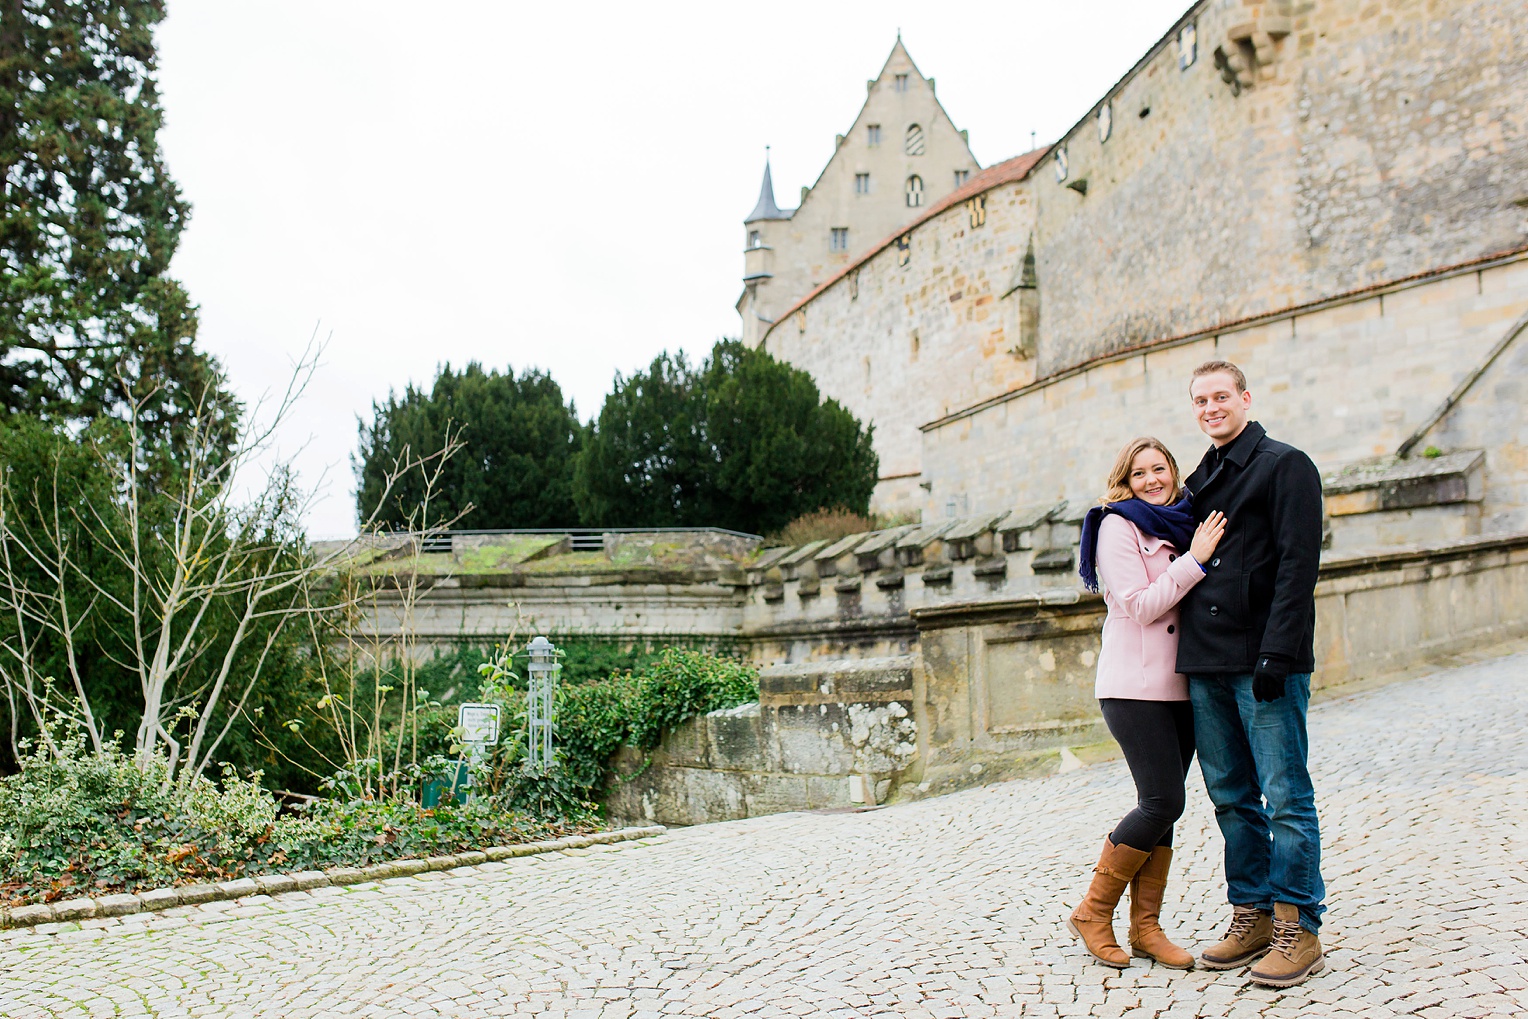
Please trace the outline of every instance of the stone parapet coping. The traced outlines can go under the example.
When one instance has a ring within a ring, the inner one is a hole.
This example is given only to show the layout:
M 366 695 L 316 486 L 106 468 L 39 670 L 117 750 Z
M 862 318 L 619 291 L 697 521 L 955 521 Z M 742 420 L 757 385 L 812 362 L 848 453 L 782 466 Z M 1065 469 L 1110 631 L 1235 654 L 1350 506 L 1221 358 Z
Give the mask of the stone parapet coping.
M 139 893 L 84 897 L 0 910 L 0 928 L 32 927 L 40 924 L 116 917 L 256 895 L 268 895 L 369 882 L 558 851 L 646 838 L 664 834 L 666 826 L 654 825 L 595 833 L 425 858 L 403 859 L 360 867 L 346 867 L 259 876 L 222 882 L 161 888 Z

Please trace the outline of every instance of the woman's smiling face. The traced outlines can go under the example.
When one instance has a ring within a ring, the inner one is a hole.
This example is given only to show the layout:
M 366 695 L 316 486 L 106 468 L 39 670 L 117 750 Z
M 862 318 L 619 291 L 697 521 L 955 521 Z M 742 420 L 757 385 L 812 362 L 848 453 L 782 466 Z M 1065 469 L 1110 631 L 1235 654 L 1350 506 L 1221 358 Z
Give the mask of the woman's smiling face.
M 1154 448 L 1142 449 L 1135 457 L 1127 480 L 1131 491 L 1136 498 L 1154 505 L 1167 505 L 1176 494 L 1173 490 L 1173 472 L 1162 452 Z

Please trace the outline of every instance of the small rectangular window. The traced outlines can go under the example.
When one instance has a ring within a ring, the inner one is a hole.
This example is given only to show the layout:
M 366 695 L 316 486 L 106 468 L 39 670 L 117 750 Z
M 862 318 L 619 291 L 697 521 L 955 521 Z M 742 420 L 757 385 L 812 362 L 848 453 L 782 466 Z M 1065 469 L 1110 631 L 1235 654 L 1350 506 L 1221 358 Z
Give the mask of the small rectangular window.
M 870 191 L 870 173 L 857 173 L 855 176 L 855 192 L 858 194 L 868 194 Z
M 954 170 L 954 177 L 955 185 L 957 188 L 966 184 L 969 178 L 969 170 Z
M 909 74 L 905 73 L 900 73 L 895 75 L 894 82 L 894 89 L 898 92 L 908 92 Z
M 836 252 L 847 252 L 849 245 L 848 239 L 849 233 L 849 228 L 845 227 L 830 228 L 830 250 Z
M 749 237 L 749 248 L 757 248 L 762 246 L 760 231 L 755 230 L 750 232 Z
M 866 127 L 867 135 L 867 144 L 870 146 L 879 146 L 881 139 L 881 125 L 877 124 L 871 124 Z
M 1195 63 L 1197 56 L 1197 23 L 1191 21 L 1179 31 L 1177 40 L 1178 46 L 1178 61 L 1180 70 L 1186 70 Z

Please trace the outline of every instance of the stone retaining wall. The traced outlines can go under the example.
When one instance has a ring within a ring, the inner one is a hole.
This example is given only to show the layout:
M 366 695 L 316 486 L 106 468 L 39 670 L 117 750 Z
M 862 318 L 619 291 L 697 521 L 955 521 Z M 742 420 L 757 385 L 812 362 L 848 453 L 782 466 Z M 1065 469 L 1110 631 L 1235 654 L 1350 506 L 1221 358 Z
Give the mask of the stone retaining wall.
M 648 761 L 631 751 L 607 802 L 614 817 L 684 825 L 785 810 L 840 808 L 923 796 L 1055 768 L 1072 749 L 1109 739 L 1092 693 L 1104 608 L 1100 596 L 1053 587 L 1000 597 L 931 601 L 907 610 L 916 642 L 912 654 L 878 658 L 810 661 L 763 670 L 760 702 L 696 719 L 669 736 Z M 1528 635 L 1528 532 L 1371 552 L 1326 554 L 1317 590 L 1316 689 L 1385 676 L 1457 652 Z

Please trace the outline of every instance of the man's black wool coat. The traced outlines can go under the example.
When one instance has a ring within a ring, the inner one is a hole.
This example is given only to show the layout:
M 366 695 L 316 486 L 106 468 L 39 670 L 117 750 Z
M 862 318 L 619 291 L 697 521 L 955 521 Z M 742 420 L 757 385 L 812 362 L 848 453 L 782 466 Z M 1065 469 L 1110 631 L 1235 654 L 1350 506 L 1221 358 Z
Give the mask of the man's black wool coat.
M 1314 671 L 1314 589 L 1318 574 L 1323 518 L 1320 474 L 1309 457 L 1298 449 L 1268 438 L 1263 427 L 1254 420 L 1226 447 L 1210 450 L 1184 484 L 1192 492 L 1194 517 L 1201 522 L 1214 509 L 1226 514 L 1226 533 L 1205 568 L 1206 577 L 1186 594 L 1181 604 L 1177 670 L 1186 674 L 1251 673 L 1259 656 L 1278 656 L 1291 673 Z

